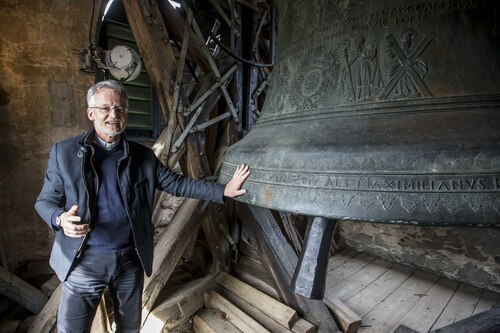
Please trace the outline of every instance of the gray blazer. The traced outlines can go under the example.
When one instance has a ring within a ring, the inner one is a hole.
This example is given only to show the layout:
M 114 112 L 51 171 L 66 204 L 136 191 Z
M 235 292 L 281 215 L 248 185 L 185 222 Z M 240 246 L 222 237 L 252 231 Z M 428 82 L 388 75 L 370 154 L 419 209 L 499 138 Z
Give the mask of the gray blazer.
M 67 211 L 75 204 L 79 205 L 78 215 L 82 217 L 83 222 L 92 224 L 93 213 L 97 198 L 97 176 L 91 162 L 94 151 L 92 143 L 95 135 L 93 128 L 87 134 L 56 143 L 51 150 L 43 187 L 35 203 L 35 209 L 43 220 L 55 231 L 55 239 L 50 258 L 50 263 L 61 282 L 67 278 L 79 254 L 84 249 L 85 237 L 77 238 L 68 237 L 52 224 L 53 217 Z M 153 200 L 156 188 L 172 195 L 219 202 L 223 202 L 224 186 L 206 181 L 193 179 L 174 173 L 157 159 L 152 150 L 139 144 L 129 141 L 123 135 L 124 155 L 120 160 L 117 168 L 119 185 L 122 197 L 133 232 L 135 247 L 147 276 L 152 274 L 154 226 L 152 222 Z

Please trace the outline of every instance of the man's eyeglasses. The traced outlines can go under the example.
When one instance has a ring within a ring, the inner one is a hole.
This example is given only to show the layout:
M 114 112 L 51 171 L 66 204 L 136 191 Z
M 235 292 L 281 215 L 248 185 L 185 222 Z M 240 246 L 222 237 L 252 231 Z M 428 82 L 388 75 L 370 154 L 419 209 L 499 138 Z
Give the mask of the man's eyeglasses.
M 92 108 L 99 109 L 100 112 L 104 114 L 108 114 L 110 113 L 113 108 L 116 114 L 126 114 L 128 111 L 128 109 L 120 106 L 112 106 L 114 107 L 106 106 L 92 106 L 88 108 Z

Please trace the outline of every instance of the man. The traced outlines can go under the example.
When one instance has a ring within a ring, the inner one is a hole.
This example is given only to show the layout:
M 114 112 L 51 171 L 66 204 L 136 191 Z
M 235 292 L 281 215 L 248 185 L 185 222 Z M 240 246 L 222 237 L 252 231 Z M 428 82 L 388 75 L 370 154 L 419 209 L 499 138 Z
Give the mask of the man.
M 110 80 L 97 83 L 87 91 L 87 116 L 94 126 L 87 134 L 56 143 L 51 150 L 44 184 L 35 204 L 35 208 L 44 221 L 55 231 L 55 240 L 51 255 L 50 262 L 58 277 L 63 283 L 63 292 L 58 314 L 58 332 L 89 332 L 96 309 L 104 288 L 108 285 L 113 302 L 117 332 L 139 332 L 141 321 L 141 299 L 145 272 L 149 277 L 152 272 L 154 227 L 151 221 L 153 197 L 156 188 L 175 195 L 219 202 L 223 202 L 225 197 L 234 197 L 245 193 L 241 186 L 249 174 L 249 166 L 241 165 L 226 186 L 200 180 L 196 180 L 174 173 L 162 165 L 151 149 L 127 140 L 122 133 L 126 127 L 128 102 L 127 93 L 118 82 Z

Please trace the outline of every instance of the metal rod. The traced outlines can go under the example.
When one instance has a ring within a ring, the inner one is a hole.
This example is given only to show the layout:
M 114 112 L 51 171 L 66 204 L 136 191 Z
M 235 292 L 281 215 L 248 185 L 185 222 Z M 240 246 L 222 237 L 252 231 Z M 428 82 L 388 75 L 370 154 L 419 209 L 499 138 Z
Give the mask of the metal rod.
M 210 120 L 199 125 L 194 126 L 191 130 L 190 133 L 195 133 L 201 131 L 210 126 L 232 115 L 231 114 L 230 112 L 226 112 Z
M 190 105 L 189 109 L 183 114 L 187 115 L 193 111 L 210 96 L 213 92 L 214 91 L 224 83 L 225 83 L 232 73 L 238 68 L 239 64 L 235 64 L 224 74 L 223 78 L 222 76 L 221 78 L 219 73 L 217 77 L 218 78 L 216 83 L 214 84 L 197 99 L 194 103 Z

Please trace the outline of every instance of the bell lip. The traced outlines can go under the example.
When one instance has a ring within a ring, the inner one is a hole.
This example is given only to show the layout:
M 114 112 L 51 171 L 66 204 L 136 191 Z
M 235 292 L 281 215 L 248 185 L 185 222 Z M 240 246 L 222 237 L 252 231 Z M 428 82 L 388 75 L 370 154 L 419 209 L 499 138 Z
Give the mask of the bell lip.
M 270 209 L 308 216 L 319 216 L 331 219 L 415 226 L 453 227 L 457 226 L 468 227 L 500 228 L 500 197 L 498 193 L 476 193 L 464 195 L 452 193 L 438 195 L 425 193 L 375 192 L 329 190 L 310 188 L 288 185 L 270 185 L 257 181 L 250 176 L 243 185 L 247 193 L 234 199 L 240 202 Z M 230 167 L 224 162 L 218 181 L 222 185 L 230 181 Z

